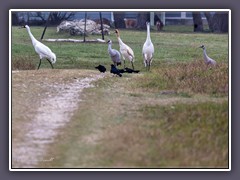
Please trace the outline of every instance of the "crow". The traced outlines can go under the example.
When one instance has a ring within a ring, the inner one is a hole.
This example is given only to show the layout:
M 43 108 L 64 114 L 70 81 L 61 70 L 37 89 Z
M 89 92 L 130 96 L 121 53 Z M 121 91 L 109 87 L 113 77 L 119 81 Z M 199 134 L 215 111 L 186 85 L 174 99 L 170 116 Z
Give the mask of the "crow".
M 96 67 L 94 67 L 100 71 L 100 72 L 105 73 L 106 69 L 103 65 L 99 65 Z
M 112 73 L 118 75 L 120 77 L 122 77 L 122 75 L 118 69 L 112 64 L 111 63 L 111 68 L 110 73 Z
M 137 70 L 134 70 L 126 67 L 125 70 L 126 72 L 131 73 L 139 73 L 141 71 Z
M 119 69 L 117 70 L 121 73 L 126 73 L 127 71 L 123 69 Z

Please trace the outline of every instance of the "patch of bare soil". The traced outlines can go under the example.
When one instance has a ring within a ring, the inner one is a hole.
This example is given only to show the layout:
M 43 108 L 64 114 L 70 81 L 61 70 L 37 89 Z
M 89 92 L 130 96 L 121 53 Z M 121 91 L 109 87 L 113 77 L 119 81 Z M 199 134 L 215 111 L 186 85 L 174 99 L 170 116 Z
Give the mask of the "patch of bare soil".
M 41 70 L 37 71 L 14 71 L 12 74 L 12 132 L 12 168 L 34 168 L 42 161 L 50 161 L 54 159 L 44 159 L 45 150 L 54 142 L 54 138 L 57 136 L 59 128 L 64 126 L 71 118 L 74 112 L 78 108 L 78 104 L 81 99 L 81 93 L 83 89 L 92 87 L 92 82 L 104 77 L 105 76 L 94 71 L 78 70 Z

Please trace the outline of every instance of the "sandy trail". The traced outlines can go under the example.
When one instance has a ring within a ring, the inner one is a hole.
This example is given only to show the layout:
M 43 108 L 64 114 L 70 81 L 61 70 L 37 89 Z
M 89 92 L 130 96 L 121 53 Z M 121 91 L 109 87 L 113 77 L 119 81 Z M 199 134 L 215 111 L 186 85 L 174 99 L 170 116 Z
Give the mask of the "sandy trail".
M 97 75 L 92 75 L 88 77 L 77 79 L 73 82 L 65 84 L 57 83 L 51 85 L 50 84 L 48 88 L 55 91 L 55 94 L 47 92 L 46 93 L 48 96 L 41 99 L 39 107 L 36 109 L 36 113 L 33 117 L 31 121 L 29 121 L 24 125 L 27 130 L 25 134 L 21 137 L 21 141 L 14 142 L 12 153 L 12 168 L 35 168 L 42 161 L 50 161 L 54 160 L 54 156 L 50 159 L 43 159 L 46 152 L 46 148 L 53 142 L 55 138 L 58 134 L 58 129 L 66 124 L 71 118 L 74 112 L 78 108 L 78 104 L 81 100 L 81 93 L 83 89 L 88 88 L 93 86 L 91 83 L 103 77 L 103 75 Z

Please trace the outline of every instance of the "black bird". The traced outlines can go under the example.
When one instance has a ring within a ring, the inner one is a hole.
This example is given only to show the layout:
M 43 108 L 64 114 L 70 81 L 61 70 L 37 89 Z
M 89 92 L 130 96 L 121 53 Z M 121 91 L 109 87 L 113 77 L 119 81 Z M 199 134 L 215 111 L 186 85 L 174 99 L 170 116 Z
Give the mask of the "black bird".
M 126 67 L 125 70 L 126 72 L 131 73 L 139 73 L 141 71 L 137 70 L 134 70 Z
M 94 67 L 100 71 L 100 72 L 105 73 L 106 69 L 103 65 L 99 65 L 96 67 Z
M 112 73 L 118 75 L 120 77 L 122 77 L 122 75 L 118 69 L 112 64 L 111 63 L 111 68 L 110 73 Z
M 119 72 L 122 73 L 126 73 L 126 70 L 122 69 L 118 69 Z

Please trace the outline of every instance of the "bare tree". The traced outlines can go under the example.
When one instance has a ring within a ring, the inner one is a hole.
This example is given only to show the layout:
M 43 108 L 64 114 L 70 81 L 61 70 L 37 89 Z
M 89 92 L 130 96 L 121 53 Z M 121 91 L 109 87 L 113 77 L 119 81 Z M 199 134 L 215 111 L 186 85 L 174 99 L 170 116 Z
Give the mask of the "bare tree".
M 46 23 L 47 18 L 46 15 L 45 15 L 41 12 L 36 12 L 36 17 L 38 17 L 43 21 L 41 22 Z
M 124 20 L 125 14 L 124 12 L 114 12 L 114 22 L 115 28 L 126 28 Z
M 201 14 L 200 12 L 193 12 L 192 14 L 193 18 L 194 32 L 203 32 L 203 24 Z
M 28 24 L 32 24 L 37 25 L 35 24 L 41 25 L 46 23 L 46 20 L 47 16 L 46 18 L 46 13 L 40 12 L 27 12 L 26 15 L 27 16 L 26 23 Z
M 53 25 L 58 24 L 60 24 L 63 20 L 67 20 L 73 17 L 75 14 L 74 12 L 51 12 L 50 17 L 50 24 L 55 24 Z

